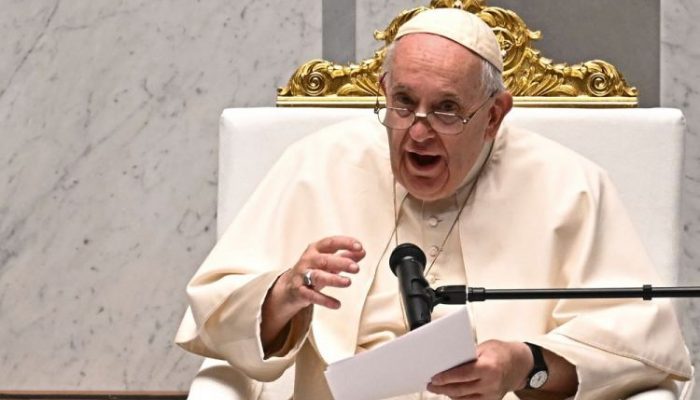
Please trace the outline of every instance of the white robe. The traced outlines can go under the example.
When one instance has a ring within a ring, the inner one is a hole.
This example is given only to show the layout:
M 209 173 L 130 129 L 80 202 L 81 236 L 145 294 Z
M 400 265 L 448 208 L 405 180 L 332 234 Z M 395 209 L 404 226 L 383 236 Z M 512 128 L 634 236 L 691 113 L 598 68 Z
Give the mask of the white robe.
M 289 148 L 268 174 L 189 283 L 187 291 L 191 305 L 175 340 L 188 351 L 225 360 L 255 380 L 272 381 L 296 360 L 295 398 L 329 398 L 323 372 L 327 364 L 353 355 L 357 348 L 358 326 L 365 300 L 377 268 L 389 268 L 379 264 L 394 226 L 392 179 L 386 134 L 382 125 L 359 121 L 349 121 L 312 134 Z M 461 251 L 469 285 L 489 288 L 592 287 L 629 286 L 660 283 L 605 171 L 576 153 L 538 135 L 505 126 L 498 133 L 490 159 L 486 162 L 477 186 L 458 223 Z M 691 375 L 690 363 L 671 304 L 665 300 L 608 300 L 489 301 L 473 305 L 471 318 L 480 342 L 489 339 L 531 341 L 560 355 L 576 366 L 579 382 L 577 399 L 611 399 L 653 386 L 667 378 L 686 379 Z M 294 264 L 308 244 L 326 236 L 339 234 L 357 237 L 368 252 L 349 288 L 326 288 L 323 292 L 342 301 L 339 311 L 314 306 L 296 316 L 283 350 L 265 360 L 259 338 L 261 308 L 266 292 L 280 273 Z

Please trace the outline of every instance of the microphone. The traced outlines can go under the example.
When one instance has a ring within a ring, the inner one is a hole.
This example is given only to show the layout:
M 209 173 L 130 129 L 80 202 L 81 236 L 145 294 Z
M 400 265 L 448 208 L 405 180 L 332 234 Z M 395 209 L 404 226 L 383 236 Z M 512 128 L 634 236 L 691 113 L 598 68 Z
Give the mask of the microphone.
M 423 274 L 425 269 L 426 257 L 423 251 L 415 245 L 410 243 L 403 243 L 395 248 L 390 256 L 389 263 L 392 271 L 397 277 L 399 281 L 399 287 L 406 316 L 408 320 L 410 330 L 417 328 L 430 322 L 434 301 L 430 287 Z

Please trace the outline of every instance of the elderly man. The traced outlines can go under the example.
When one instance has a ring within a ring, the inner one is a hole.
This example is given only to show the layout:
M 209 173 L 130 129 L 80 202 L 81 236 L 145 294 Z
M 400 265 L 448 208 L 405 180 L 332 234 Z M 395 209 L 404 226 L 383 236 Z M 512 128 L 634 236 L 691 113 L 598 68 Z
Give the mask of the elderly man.
M 403 25 L 387 54 L 381 83 L 388 107 L 376 109 L 381 125 L 352 120 L 313 135 L 289 148 L 221 239 L 188 286 L 191 308 L 178 334 L 178 342 L 189 351 L 226 360 L 253 379 L 269 381 L 296 362 L 295 399 L 322 399 L 331 397 L 323 372 L 327 364 L 379 346 L 407 332 L 396 280 L 388 269 L 388 256 L 396 244 L 409 241 L 430 250 L 426 274 L 432 284 L 467 284 L 488 287 L 568 287 L 632 285 L 656 281 L 653 270 L 604 172 L 580 156 L 537 135 L 500 125 L 513 104 L 500 79 L 503 68 L 499 47 L 489 27 L 473 15 L 457 9 L 436 9 L 421 13 Z M 448 397 L 464 399 L 541 398 L 614 399 L 671 379 L 688 379 L 691 370 L 673 312 L 668 301 L 542 301 L 482 303 L 469 310 L 478 340 L 477 359 L 434 376 L 424 392 L 402 397 L 427 399 Z M 432 318 L 439 318 L 451 309 L 438 305 Z

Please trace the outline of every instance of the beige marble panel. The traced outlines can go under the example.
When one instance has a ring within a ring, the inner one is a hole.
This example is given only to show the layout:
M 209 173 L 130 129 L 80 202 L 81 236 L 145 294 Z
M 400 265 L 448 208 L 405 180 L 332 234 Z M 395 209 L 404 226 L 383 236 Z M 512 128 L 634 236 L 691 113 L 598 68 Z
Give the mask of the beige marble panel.
M 386 28 L 393 19 L 400 11 L 420 6 L 425 6 L 430 4 L 430 0 L 386 0 L 382 1 L 364 0 L 356 0 L 356 40 L 355 53 L 358 60 L 366 59 L 373 56 L 374 51 L 382 47 L 385 43 L 376 41 L 373 36 L 374 30 L 382 30 Z
M 301 0 L 252 2 L 148 0 L 101 1 L 85 0 L 3 1 L 0 16 L 0 173 L 0 328 L 0 389 L 118 389 L 165 390 L 186 389 L 200 361 L 173 346 L 172 340 L 185 306 L 184 285 L 214 244 L 217 177 L 218 116 L 224 107 L 274 105 L 275 87 L 284 83 L 296 65 L 321 54 L 321 3 Z
M 693 0 L 670 0 L 661 2 L 662 23 L 661 28 L 661 106 L 680 108 L 684 112 L 688 127 L 685 140 L 685 156 L 681 220 L 683 231 L 682 241 L 683 251 L 681 265 L 680 282 L 685 285 L 700 285 L 700 45 L 700 27 L 697 23 L 700 19 L 700 2 Z M 691 351 L 697 375 L 700 364 L 700 299 L 680 301 L 680 316 L 686 339 Z M 695 398 L 700 398 L 700 375 L 696 379 Z

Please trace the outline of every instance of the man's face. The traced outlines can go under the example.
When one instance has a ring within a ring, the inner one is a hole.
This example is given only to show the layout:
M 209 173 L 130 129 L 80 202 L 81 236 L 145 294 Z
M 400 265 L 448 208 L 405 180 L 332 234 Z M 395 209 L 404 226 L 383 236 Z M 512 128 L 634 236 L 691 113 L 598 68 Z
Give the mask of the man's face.
M 466 118 L 486 102 L 461 133 L 452 136 L 435 132 L 425 118 L 419 119 L 409 128 L 401 130 L 387 128 L 389 139 L 392 170 L 395 177 L 414 197 L 429 201 L 444 198 L 455 193 L 475 162 L 485 142 L 495 137 L 500 122 L 505 113 L 499 113 L 499 97 L 488 100 L 481 83 L 481 59 L 462 46 L 446 38 L 429 34 L 413 34 L 401 38 L 395 45 L 392 69 L 382 82 L 388 106 L 406 108 L 419 113 L 435 111 L 454 113 Z

